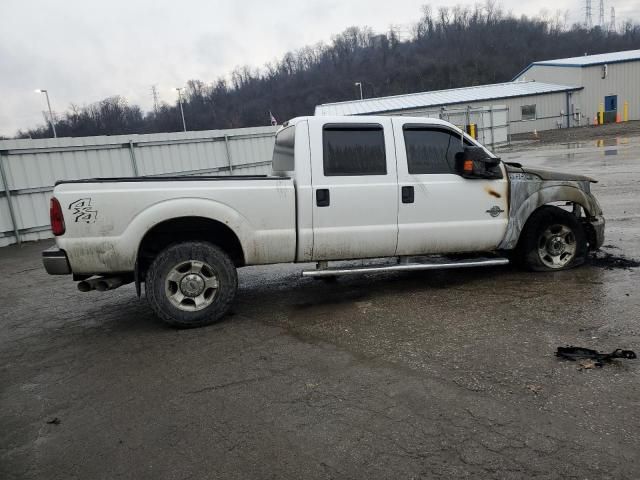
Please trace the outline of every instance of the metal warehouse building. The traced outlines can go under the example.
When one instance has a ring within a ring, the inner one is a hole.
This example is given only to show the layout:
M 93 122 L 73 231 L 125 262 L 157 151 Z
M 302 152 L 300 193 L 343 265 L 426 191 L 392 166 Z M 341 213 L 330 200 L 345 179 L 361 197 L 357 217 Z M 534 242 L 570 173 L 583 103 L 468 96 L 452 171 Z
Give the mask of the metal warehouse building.
M 372 114 L 437 117 L 442 118 L 460 126 L 472 124 L 477 124 L 479 141 L 489 144 L 498 144 L 507 142 L 508 134 L 558 128 L 566 125 L 566 111 L 568 98 L 582 88 L 578 86 L 529 81 L 520 81 L 444 90 L 325 104 L 316 107 L 314 115 L 359 115 Z
M 610 122 L 640 119 L 640 50 L 628 51 L 536 62 L 530 65 L 515 77 L 512 82 L 393 96 L 324 104 L 316 107 L 314 115 L 363 115 L 368 114 L 421 116 L 442 118 L 462 127 L 473 123 L 477 125 L 478 139 L 485 144 L 499 144 L 507 141 L 509 134 L 593 124 L 598 112 L 603 112 L 601 121 Z
M 611 53 L 535 62 L 526 68 L 515 77 L 513 81 L 524 81 L 549 82 L 580 86 L 583 90 L 572 94 L 569 105 L 570 117 L 570 126 L 592 124 L 598 112 L 603 109 L 605 123 L 620 120 L 640 120 L 640 50 L 631 50 Z M 625 102 L 627 106 L 625 119 Z

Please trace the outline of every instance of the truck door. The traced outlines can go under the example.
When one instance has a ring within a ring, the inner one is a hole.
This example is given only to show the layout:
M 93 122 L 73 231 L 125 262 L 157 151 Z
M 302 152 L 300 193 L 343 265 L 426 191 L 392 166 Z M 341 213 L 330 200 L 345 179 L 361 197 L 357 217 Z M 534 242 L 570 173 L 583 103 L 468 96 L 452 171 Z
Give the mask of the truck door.
M 445 124 L 438 125 L 431 122 L 420 123 L 415 119 L 395 118 L 393 122 L 396 141 L 399 191 L 398 232 L 397 255 L 412 255 L 424 253 L 438 253 L 494 250 L 505 235 L 508 221 L 508 180 L 503 168 L 503 178 L 498 180 L 466 179 L 455 173 L 454 155 L 463 149 L 460 133 Z M 465 139 L 468 145 L 472 144 L 470 139 Z
M 396 163 L 391 119 L 385 118 L 364 122 L 355 118 L 328 124 L 326 119 L 318 118 L 310 123 L 310 137 L 313 192 L 313 260 L 369 258 L 395 255 L 397 240 L 397 211 L 398 207 Z

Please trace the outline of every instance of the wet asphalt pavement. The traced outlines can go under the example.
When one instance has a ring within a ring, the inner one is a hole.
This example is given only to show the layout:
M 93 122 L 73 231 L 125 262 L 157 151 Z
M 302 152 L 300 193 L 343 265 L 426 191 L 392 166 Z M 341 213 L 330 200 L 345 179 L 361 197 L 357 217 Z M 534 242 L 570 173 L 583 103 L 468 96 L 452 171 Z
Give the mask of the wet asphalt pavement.
M 157 322 L 131 285 L 109 293 L 79 293 L 69 278 L 47 276 L 41 267 L 39 254 L 51 241 L 0 249 L 0 319 L 0 479 L 377 478 L 574 478 L 579 479 L 640 478 L 640 360 L 618 361 L 601 369 L 579 369 L 577 364 L 554 358 L 556 347 L 571 344 L 607 351 L 626 347 L 640 352 L 640 269 L 607 268 L 608 264 L 549 274 L 528 273 L 510 267 L 442 272 L 375 274 L 328 283 L 299 277 L 302 266 L 251 267 L 240 271 L 240 289 L 232 317 L 210 328 L 182 331 L 170 329 Z M 530 165 L 576 171 L 601 179 L 593 188 L 602 205 L 608 222 L 605 253 L 640 259 L 640 137 L 574 145 L 519 146 L 501 157 Z

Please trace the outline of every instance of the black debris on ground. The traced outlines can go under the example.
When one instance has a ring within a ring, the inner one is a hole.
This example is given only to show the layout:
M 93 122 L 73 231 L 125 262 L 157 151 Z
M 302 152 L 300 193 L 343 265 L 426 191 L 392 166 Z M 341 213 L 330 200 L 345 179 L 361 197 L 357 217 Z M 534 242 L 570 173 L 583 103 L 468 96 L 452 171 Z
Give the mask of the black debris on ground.
M 590 361 L 587 366 L 583 361 L 580 365 L 584 368 L 602 367 L 605 362 L 609 362 L 614 359 L 636 359 L 637 355 L 631 350 L 617 349 L 610 353 L 601 353 L 595 350 L 581 347 L 568 346 L 566 347 L 558 347 L 555 355 L 563 359 L 573 361 L 586 360 Z
M 595 252 L 587 258 L 587 263 L 591 265 L 609 270 L 618 269 L 627 269 L 627 270 L 640 267 L 640 261 L 632 258 L 628 258 L 620 255 L 616 255 L 600 250 Z

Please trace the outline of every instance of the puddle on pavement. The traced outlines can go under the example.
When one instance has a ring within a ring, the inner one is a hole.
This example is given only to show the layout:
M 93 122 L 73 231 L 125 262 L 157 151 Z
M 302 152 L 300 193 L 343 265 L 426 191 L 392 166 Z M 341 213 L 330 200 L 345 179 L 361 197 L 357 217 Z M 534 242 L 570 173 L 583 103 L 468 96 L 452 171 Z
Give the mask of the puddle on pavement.
M 564 145 L 568 148 L 566 149 L 578 149 L 587 146 L 587 144 L 583 142 L 570 142 L 561 144 Z
M 623 137 L 614 137 L 616 138 L 604 139 L 600 139 L 596 140 L 596 147 L 605 148 L 604 152 L 604 156 L 613 156 L 618 155 L 618 150 L 614 148 L 615 149 L 607 149 L 604 147 L 609 147 L 613 146 L 624 145 L 628 143 L 628 139 Z
M 628 144 L 629 142 L 629 137 L 614 137 L 610 138 L 596 139 L 596 146 L 601 146 L 599 147 L 606 146 L 613 146 L 623 144 Z
M 507 161 L 518 161 L 526 165 L 539 164 L 544 165 L 544 168 L 548 168 L 561 170 L 574 163 L 588 164 L 595 167 L 606 167 L 611 164 L 636 159 L 636 150 L 629 147 L 640 146 L 640 136 L 620 136 L 611 138 L 596 138 L 588 140 L 582 140 L 559 142 L 557 144 L 541 145 L 532 150 L 515 151 L 511 152 L 507 151 L 502 154 L 502 158 Z

